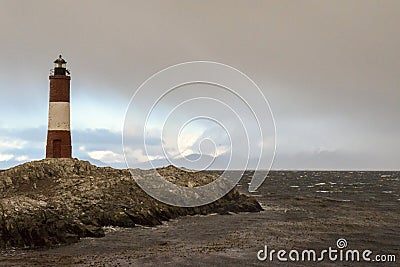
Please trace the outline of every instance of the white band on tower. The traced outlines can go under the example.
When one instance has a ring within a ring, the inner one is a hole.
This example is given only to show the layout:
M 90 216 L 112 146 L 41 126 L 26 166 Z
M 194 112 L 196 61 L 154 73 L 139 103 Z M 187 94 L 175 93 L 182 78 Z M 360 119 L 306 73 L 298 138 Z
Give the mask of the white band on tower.
M 48 130 L 58 130 L 69 131 L 70 129 L 70 103 L 68 102 L 50 102 L 49 105 L 49 115 L 48 126 Z

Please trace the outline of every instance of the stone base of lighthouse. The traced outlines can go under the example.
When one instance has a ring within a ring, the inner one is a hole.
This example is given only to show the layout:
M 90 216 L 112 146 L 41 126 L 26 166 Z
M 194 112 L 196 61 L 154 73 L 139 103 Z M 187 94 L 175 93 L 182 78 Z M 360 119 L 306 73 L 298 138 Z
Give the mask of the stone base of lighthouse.
M 72 156 L 71 135 L 70 131 L 66 131 L 50 130 L 49 132 L 48 130 L 48 135 L 46 149 L 46 158 L 71 158 Z

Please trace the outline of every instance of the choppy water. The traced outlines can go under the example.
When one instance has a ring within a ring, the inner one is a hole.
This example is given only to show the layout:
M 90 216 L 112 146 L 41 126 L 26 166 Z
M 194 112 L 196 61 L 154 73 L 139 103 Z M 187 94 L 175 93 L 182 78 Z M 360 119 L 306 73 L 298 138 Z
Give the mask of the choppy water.
M 398 208 L 400 204 L 400 172 L 359 171 L 271 171 L 263 184 L 255 194 L 259 198 L 263 200 L 269 196 L 309 197 L 326 198 L 332 198 L 340 201 L 372 202 L 374 205 L 383 206 L 393 206 Z M 249 171 L 244 173 L 244 177 L 240 183 L 240 191 L 245 192 L 247 188 L 247 184 L 250 182 L 253 172 Z

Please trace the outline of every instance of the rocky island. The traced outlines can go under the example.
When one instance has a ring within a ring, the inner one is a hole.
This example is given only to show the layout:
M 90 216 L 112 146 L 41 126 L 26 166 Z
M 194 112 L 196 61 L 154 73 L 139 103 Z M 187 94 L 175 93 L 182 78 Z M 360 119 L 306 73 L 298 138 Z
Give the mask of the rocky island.
M 147 195 L 136 183 L 129 170 L 114 169 L 109 167 L 97 167 L 86 161 L 81 161 L 77 159 L 47 159 L 27 163 L 0 172 L 0 248 L 21 247 L 27 248 L 48 247 L 76 242 L 83 237 L 103 237 L 105 233 L 102 227 L 109 226 L 132 227 L 136 225 L 153 226 L 160 225 L 164 221 L 186 215 L 207 214 L 214 213 L 225 214 L 231 212 L 257 212 L 263 210 L 254 198 L 239 193 L 236 188 L 217 201 L 200 207 L 186 208 L 171 206 L 160 202 Z M 182 185 L 201 186 L 217 178 L 211 174 L 198 172 L 188 172 L 172 166 L 168 166 L 157 170 L 169 181 Z M 137 175 L 146 175 L 146 170 L 137 170 Z

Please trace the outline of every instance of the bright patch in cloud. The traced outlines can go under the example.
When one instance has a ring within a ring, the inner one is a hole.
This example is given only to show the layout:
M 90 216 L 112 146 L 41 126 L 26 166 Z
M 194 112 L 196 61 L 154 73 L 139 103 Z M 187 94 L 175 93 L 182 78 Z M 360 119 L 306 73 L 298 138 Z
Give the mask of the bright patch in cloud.
M 221 147 L 217 148 L 214 155 L 213 156 L 217 157 L 222 155 L 230 151 L 231 149 L 228 147 L 222 146 L 224 147 Z
M 193 150 L 191 149 L 198 139 L 200 134 L 196 135 L 188 134 L 181 134 L 178 139 L 178 148 L 181 156 L 186 156 L 193 153 Z
M 123 155 L 118 154 L 112 151 L 93 151 L 88 153 L 89 157 L 93 159 L 101 161 L 107 163 L 123 163 L 124 161 L 124 159 Z
M 0 147 L 3 149 L 20 149 L 24 148 L 24 147 L 27 142 L 23 140 L 16 140 L 8 138 L 0 138 Z
M 14 156 L 15 155 L 9 154 L 0 154 L 0 161 L 7 161 L 11 160 Z
M 16 157 L 16 161 L 22 162 L 20 161 L 25 161 L 29 160 L 29 157 L 24 155 L 22 156 Z
M 148 162 L 153 160 L 162 159 L 163 157 L 158 155 L 154 156 L 146 155 L 143 151 L 142 149 L 135 149 L 137 150 L 127 151 L 126 150 L 126 154 L 127 158 L 132 158 L 136 159 L 137 162 L 141 163 Z

